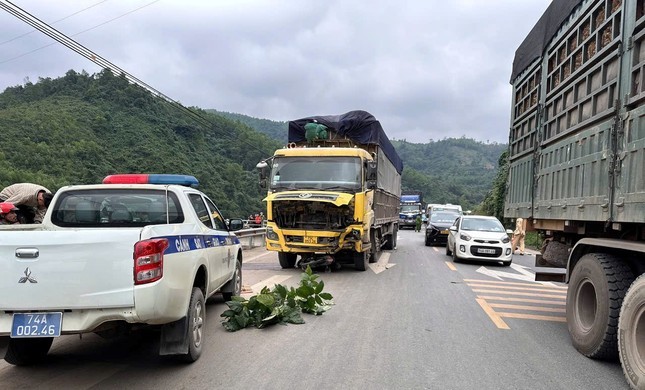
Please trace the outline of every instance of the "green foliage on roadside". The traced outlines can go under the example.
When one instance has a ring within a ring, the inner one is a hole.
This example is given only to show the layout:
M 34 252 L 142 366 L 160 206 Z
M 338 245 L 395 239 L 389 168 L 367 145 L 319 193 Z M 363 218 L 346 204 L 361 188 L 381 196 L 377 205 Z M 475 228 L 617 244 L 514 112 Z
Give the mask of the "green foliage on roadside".
M 543 238 L 539 233 L 538 231 L 527 231 L 525 237 L 525 247 L 530 248 L 536 250 L 540 250 L 542 246 L 543 242 Z
M 302 275 L 299 287 L 288 288 L 278 283 L 271 289 L 265 286 L 258 294 L 246 299 L 242 297 L 233 297 L 231 301 L 225 302 L 229 308 L 220 315 L 225 318 L 222 322 L 226 330 L 233 332 L 251 326 L 262 328 L 274 324 L 301 324 L 305 322 L 300 313 L 307 313 L 317 315 L 321 315 L 333 306 L 333 298 L 331 294 L 323 292 L 324 284 L 322 280 L 318 281 L 319 275 L 313 273 L 309 266 Z
M 478 207 L 473 211 L 477 214 L 488 215 L 497 217 L 500 221 L 504 221 L 504 205 L 507 188 L 507 182 L 509 170 L 508 152 L 506 149 L 499 158 L 498 163 L 498 168 L 496 176 L 492 184 L 492 188 Z

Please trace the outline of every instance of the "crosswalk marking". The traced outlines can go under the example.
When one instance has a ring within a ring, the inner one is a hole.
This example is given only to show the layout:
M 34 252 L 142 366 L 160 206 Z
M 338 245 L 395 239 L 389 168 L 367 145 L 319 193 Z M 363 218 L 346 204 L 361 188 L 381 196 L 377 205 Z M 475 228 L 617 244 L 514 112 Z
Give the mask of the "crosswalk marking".
M 557 322 L 566 322 L 565 308 L 567 288 L 562 286 L 546 286 L 532 283 L 496 281 L 473 279 L 465 279 L 466 284 L 477 294 L 476 301 L 481 306 L 485 313 L 499 329 L 511 329 L 503 319 L 522 319 Z M 549 313 L 554 315 L 545 315 Z

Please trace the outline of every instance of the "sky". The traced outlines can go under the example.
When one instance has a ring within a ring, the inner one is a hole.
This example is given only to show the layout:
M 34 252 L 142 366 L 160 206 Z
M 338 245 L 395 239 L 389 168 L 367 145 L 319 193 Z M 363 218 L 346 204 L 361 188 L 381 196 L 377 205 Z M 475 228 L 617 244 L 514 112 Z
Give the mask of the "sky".
M 10 0 L 16 5 L 157 90 L 184 105 L 243 114 L 258 118 L 285 121 L 316 115 L 337 115 L 353 110 L 367 110 L 379 120 L 389 138 L 417 143 L 454 137 L 465 137 L 484 142 L 507 143 L 510 120 L 512 87 L 509 82 L 515 50 L 549 5 L 549 0 L 149 0 Z M 62 45 L 0 8 L 0 90 L 45 78 L 61 78 L 69 69 L 99 74 L 101 67 Z

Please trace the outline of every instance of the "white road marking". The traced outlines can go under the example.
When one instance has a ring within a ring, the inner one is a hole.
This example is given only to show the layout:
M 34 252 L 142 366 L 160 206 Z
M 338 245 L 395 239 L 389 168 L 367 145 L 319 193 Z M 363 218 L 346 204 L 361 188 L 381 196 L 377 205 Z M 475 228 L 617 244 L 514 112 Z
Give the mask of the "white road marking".
M 512 279 L 535 282 L 535 278 L 535 274 L 530 271 L 528 267 L 516 264 L 511 264 L 511 268 L 520 273 L 515 273 L 503 271 L 500 271 L 489 269 L 482 265 L 476 272 L 489 276 L 498 280 L 503 280 L 502 278 Z M 545 286 L 551 286 L 555 287 L 556 285 L 550 282 L 536 282 Z
M 391 263 L 389 263 L 390 254 L 389 252 L 385 252 L 380 255 L 380 256 L 379 260 L 375 263 L 373 263 L 369 264 L 369 266 L 375 274 L 378 274 L 389 268 L 390 268 L 397 264 Z

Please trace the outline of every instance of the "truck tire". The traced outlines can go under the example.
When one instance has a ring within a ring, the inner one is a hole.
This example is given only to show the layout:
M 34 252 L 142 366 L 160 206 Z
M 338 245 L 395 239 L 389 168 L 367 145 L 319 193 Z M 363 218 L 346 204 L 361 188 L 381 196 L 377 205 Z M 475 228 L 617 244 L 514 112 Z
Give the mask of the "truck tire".
M 618 332 L 619 355 L 623 372 L 631 388 L 638 389 L 644 388 L 645 384 L 645 275 L 640 275 L 632 284 L 628 290 L 623 301 L 620 312 Z
M 396 248 L 397 242 L 398 228 L 399 227 L 395 226 L 391 235 L 386 236 L 386 241 L 384 247 L 384 249 L 388 250 L 392 250 Z
M 625 294 L 634 279 L 633 273 L 627 265 L 615 256 L 603 253 L 588 253 L 581 258 L 573 270 L 569 283 L 566 301 L 566 315 L 568 328 L 572 343 L 577 350 L 584 355 L 591 358 L 610 360 L 615 360 L 618 356 L 617 336 L 619 312 Z
M 354 262 L 355 268 L 359 271 L 364 271 L 368 268 L 370 252 L 354 252 L 353 257 L 354 255 Z
M 193 287 L 193 288 L 187 314 L 188 323 L 187 330 L 188 344 L 189 348 L 186 354 L 181 356 L 183 361 L 191 363 L 199 359 L 202 352 L 205 321 L 205 305 L 203 291 L 197 287 Z
M 240 259 L 237 259 L 235 268 L 233 276 L 231 280 L 225 284 L 222 288 L 222 294 L 224 301 L 230 301 L 233 296 L 240 296 L 242 289 L 242 267 Z
M 52 336 L 47 338 L 32 338 L 18 339 L 14 338 L 9 341 L 8 349 L 5 356 L 5 361 L 8 363 L 19 366 L 30 365 L 38 363 L 43 361 L 48 353 L 53 341 Z
M 283 269 L 294 268 L 295 264 L 296 264 L 297 254 L 293 253 L 282 252 L 278 252 L 278 256 L 279 262 L 281 266 Z

